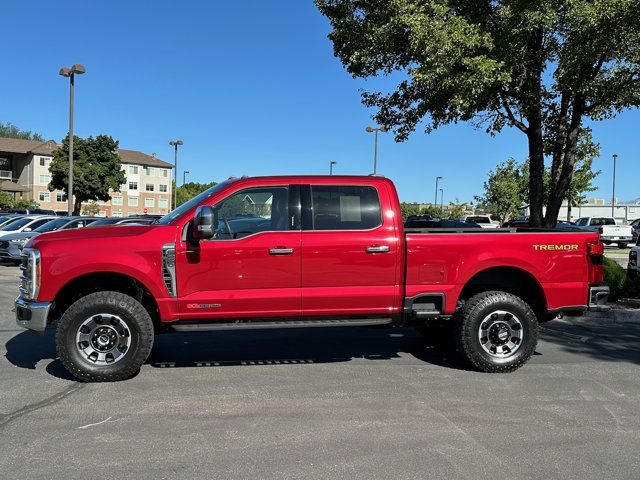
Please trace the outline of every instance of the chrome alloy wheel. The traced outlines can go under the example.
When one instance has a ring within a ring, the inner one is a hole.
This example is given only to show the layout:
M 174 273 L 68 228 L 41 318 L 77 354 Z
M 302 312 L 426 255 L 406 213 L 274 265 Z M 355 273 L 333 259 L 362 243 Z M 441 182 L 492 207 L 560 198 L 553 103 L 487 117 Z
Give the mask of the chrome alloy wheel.
M 131 335 L 129 327 L 121 317 L 111 314 L 104 313 L 93 315 L 85 320 L 78 329 L 76 335 L 76 346 L 81 356 L 90 362 L 97 365 L 106 365 L 115 363 L 123 359 L 131 344 Z
M 522 324 L 518 318 L 513 314 L 507 311 L 497 310 L 486 316 L 481 323 L 478 332 L 478 337 L 483 350 L 493 357 L 503 359 L 512 356 L 521 346 L 524 334 Z

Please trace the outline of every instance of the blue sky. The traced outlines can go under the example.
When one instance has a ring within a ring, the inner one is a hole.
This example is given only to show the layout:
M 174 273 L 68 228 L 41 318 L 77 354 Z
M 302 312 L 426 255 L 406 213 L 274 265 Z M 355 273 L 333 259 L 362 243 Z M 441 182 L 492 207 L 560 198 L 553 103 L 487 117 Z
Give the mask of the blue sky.
M 59 141 L 67 132 L 68 81 L 56 74 L 61 66 L 82 62 L 88 72 L 77 79 L 75 130 L 81 136 L 108 134 L 120 141 L 120 147 L 156 153 L 162 159 L 173 162 L 169 140 L 180 137 L 185 143 L 180 152 L 179 183 L 184 169 L 191 171 L 186 180 L 217 181 L 229 176 L 310 173 L 328 173 L 329 160 L 337 161 L 336 173 L 367 174 L 372 172 L 373 136 L 364 132 L 373 112 L 361 105 L 359 88 L 392 88 L 391 79 L 352 80 L 332 53 L 328 22 L 318 13 L 311 0 L 233 1 L 111 1 L 107 2 L 22 0 L 3 4 L 3 73 L 0 77 L 0 122 L 10 122 Z M 510 156 L 520 160 L 526 156 L 526 142 L 521 132 L 507 131 L 494 138 L 465 124 L 458 124 L 427 135 L 419 130 L 405 143 L 397 144 L 389 133 L 379 137 L 379 172 L 395 180 L 403 201 L 434 201 L 434 176 L 443 176 L 444 200 L 468 201 L 480 192 L 488 171 Z M 594 163 L 602 172 L 595 197 L 611 198 L 611 153 L 618 152 L 617 191 L 621 200 L 640 197 L 637 163 L 640 114 L 636 109 L 611 120 L 594 125 L 595 139 L 601 143 L 602 157 Z

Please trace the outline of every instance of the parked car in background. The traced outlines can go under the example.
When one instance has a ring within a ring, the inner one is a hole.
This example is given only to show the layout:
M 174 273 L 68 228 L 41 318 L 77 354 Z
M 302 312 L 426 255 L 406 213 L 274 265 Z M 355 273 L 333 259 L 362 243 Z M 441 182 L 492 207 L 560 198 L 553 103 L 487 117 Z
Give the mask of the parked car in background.
M 613 217 L 581 217 L 576 222 L 576 226 L 583 230 L 588 231 L 599 232 L 601 241 L 606 245 L 610 245 L 616 243 L 621 248 L 626 248 L 628 244 L 633 241 L 633 228 L 628 225 L 618 225 Z
M 142 217 L 119 217 L 99 218 L 89 226 L 92 227 L 97 227 L 115 225 L 134 224 L 141 225 L 145 225 L 152 224 L 157 222 L 158 218 L 153 216 L 146 216 Z
M 22 217 L 22 215 L 10 214 L 5 214 L 1 216 L 0 217 L 0 227 L 4 226 L 5 225 Z
M 635 219 L 630 225 L 632 228 L 633 243 L 637 243 L 640 238 L 640 219 Z
M 456 229 L 477 228 L 482 228 L 477 223 L 469 223 L 456 220 L 441 219 L 433 218 L 427 215 L 413 215 L 408 217 L 403 226 L 408 229 L 417 228 L 426 229 L 433 228 L 452 228 Z
M 54 217 L 42 225 L 30 231 L 22 231 L 5 235 L 0 240 L 0 258 L 15 260 L 20 260 L 20 256 L 22 248 L 29 239 L 40 234 L 53 231 L 80 228 L 84 227 L 96 221 L 96 217 L 83 217 L 78 216 L 74 217 Z
M 53 210 L 37 209 L 29 209 L 13 208 L 8 210 L 9 213 L 21 214 L 30 215 L 55 215 L 55 212 Z
M 49 215 L 45 216 L 35 215 L 28 215 L 19 218 L 6 224 L 0 228 L 0 240 L 4 238 L 7 235 L 18 232 L 30 232 L 46 223 L 52 219 L 57 218 L 57 217 Z
M 482 228 L 497 228 L 500 226 L 497 224 L 492 222 L 490 215 L 486 215 L 482 214 L 483 215 L 470 215 L 462 217 L 460 221 L 467 223 L 473 223 L 478 224 Z

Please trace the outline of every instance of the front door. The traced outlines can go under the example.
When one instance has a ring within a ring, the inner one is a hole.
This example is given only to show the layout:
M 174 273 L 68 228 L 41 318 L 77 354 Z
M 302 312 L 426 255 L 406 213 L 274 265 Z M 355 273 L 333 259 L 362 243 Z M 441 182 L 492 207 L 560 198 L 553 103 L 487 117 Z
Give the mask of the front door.
M 380 193 L 376 187 L 360 185 L 312 185 L 303 190 L 302 281 L 302 307 L 304 316 L 323 315 L 338 316 L 364 314 L 389 315 L 394 305 L 397 288 L 396 272 L 397 258 L 397 241 L 392 217 L 382 215 Z
M 298 212 L 292 205 L 299 201 L 298 187 L 278 186 L 269 186 L 244 189 L 231 194 L 213 206 L 218 221 L 213 239 L 200 241 L 199 247 L 190 246 L 177 256 L 177 277 L 181 318 L 186 319 L 293 316 L 301 315 L 300 277 L 301 273 L 301 235 Z

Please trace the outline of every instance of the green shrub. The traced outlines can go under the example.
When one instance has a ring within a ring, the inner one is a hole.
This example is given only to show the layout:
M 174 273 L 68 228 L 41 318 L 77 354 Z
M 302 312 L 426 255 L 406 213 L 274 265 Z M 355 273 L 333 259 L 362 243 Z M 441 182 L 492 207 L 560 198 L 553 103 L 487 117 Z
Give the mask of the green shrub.
M 604 260 L 604 284 L 610 287 L 609 301 L 616 301 L 624 296 L 627 284 L 627 275 L 625 269 L 623 268 L 615 261 L 605 257 Z

